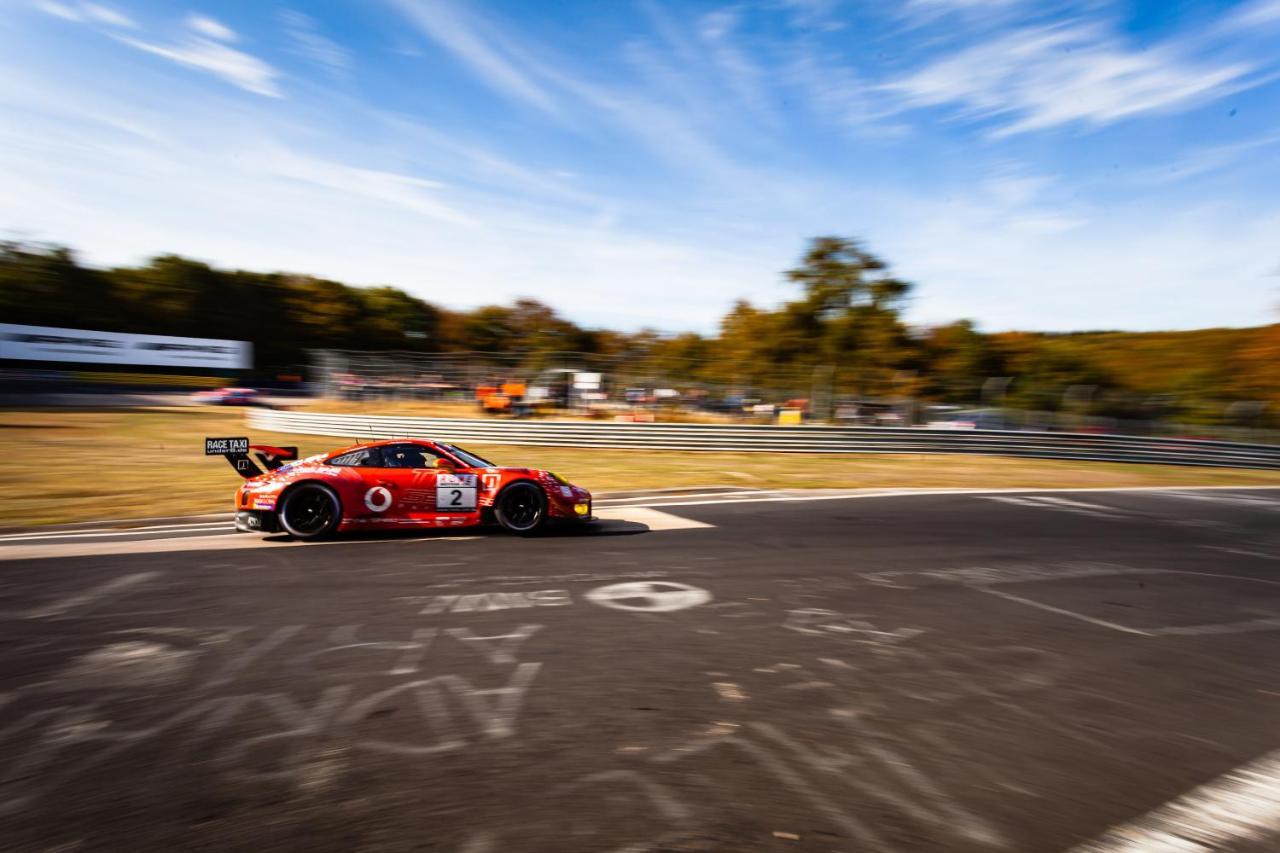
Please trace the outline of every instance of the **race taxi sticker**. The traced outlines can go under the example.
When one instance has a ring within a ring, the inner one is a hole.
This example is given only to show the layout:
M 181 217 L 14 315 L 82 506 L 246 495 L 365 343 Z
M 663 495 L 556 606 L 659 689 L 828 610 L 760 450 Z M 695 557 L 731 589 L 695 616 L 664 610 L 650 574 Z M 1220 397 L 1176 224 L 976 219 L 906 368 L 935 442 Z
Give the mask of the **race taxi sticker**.
M 440 473 L 437 478 L 436 499 L 436 508 L 438 512 L 473 512 L 476 508 L 478 477 L 473 474 L 462 474 Z
M 235 437 L 231 438 L 205 438 L 205 455 L 211 455 L 244 454 L 249 452 L 249 439 L 245 437 Z

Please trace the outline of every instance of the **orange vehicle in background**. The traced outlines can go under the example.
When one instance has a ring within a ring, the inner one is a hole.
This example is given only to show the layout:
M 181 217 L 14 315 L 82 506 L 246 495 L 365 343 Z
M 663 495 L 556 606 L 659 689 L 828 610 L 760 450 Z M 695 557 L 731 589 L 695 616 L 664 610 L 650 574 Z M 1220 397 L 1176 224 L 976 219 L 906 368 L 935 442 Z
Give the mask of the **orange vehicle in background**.
M 475 398 L 484 412 L 491 413 L 502 413 L 511 411 L 522 403 L 527 393 L 526 383 L 520 382 L 508 382 L 501 385 L 487 385 L 477 386 L 475 393 Z

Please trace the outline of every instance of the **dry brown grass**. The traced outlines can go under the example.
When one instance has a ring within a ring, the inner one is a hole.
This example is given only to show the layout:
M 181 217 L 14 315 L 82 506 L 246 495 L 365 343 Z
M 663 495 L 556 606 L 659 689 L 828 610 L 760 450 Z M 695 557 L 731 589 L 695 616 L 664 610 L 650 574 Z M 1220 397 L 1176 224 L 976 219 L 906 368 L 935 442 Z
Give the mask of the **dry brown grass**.
M 238 479 L 222 459 L 203 457 L 203 437 L 245 435 L 242 410 L 157 407 L 153 409 L 0 411 L 0 438 L 5 452 L 0 474 L 0 525 L 23 525 L 114 518 L 171 516 L 228 510 Z M 550 469 L 597 492 L 666 487 L 725 485 L 777 488 L 924 487 L 1093 487 L 1159 485 L 1280 485 L 1280 472 L 1031 460 L 968 456 L 705 453 L 474 445 L 473 450 L 498 462 Z M 321 452 L 348 443 L 341 438 L 263 433 L 250 436 L 265 442 L 298 445 L 303 455 Z

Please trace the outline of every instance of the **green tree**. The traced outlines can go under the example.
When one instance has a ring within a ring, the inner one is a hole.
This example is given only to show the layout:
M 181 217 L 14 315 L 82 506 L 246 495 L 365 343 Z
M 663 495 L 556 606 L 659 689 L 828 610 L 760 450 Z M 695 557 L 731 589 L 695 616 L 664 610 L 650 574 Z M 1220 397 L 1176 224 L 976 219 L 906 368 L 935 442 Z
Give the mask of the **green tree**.
M 99 329 L 107 328 L 118 315 L 110 280 L 100 272 L 81 266 L 70 249 L 62 247 L 31 246 L 13 242 L 0 243 L 0 314 L 6 322 L 30 325 Z
M 384 287 L 353 289 L 359 308 L 357 335 L 361 348 L 376 349 L 398 349 L 433 351 L 441 349 L 440 331 L 441 313 L 438 308 L 399 289 Z
M 891 275 L 886 264 L 853 239 L 828 236 L 813 239 L 799 266 L 786 272 L 787 279 L 803 287 L 803 298 L 784 306 L 783 344 L 794 353 L 791 357 L 799 363 L 832 365 L 845 372 L 849 389 L 860 395 L 888 388 L 888 379 L 908 361 L 912 345 L 900 320 L 901 308 L 912 285 Z M 803 340 L 803 356 L 795 351 Z
M 995 359 L 986 336 L 977 331 L 971 321 L 963 320 L 927 330 L 922 342 L 926 357 L 927 392 L 946 402 L 957 403 L 974 403 L 979 401 L 982 385 L 986 378 L 996 374 Z

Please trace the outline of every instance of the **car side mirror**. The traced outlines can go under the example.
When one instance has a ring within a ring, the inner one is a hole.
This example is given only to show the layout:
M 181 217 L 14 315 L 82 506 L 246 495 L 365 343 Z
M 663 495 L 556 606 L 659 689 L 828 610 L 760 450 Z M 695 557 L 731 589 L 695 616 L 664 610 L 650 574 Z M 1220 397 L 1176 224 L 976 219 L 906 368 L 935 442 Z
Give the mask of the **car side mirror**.
M 455 470 L 455 466 L 450 461 L 443 458 L 437 457 L 433 464 L 434 469 L 449 470 Z

